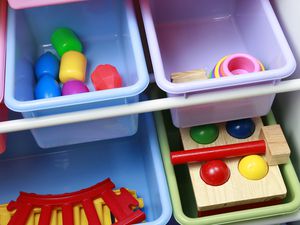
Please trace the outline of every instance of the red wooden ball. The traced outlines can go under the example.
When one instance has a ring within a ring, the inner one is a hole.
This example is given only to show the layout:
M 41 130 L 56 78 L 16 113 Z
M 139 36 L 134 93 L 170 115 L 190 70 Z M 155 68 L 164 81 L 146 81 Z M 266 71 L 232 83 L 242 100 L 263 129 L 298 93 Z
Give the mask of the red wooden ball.
M 230 171 L 226 164 L 223 161 L 219 160 L 212 160 L 205 163 L 201 166 L 200 172 L 200 176 L 205 183 L 209 185 L 216 186 L 218 186 L 222 185 L 227 182 L 230 176 Z

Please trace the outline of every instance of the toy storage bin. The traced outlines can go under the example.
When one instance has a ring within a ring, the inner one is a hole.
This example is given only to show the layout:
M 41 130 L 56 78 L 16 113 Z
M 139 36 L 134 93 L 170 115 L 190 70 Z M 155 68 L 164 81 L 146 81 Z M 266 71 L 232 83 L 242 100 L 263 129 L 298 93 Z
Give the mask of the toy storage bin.
M 133 8 L 131 1 L 112 1 L 108 0 L 102 1 L 92 0 L 78 3 L 51 6 L 20 10 L 9 9 L 8 16 L 6 84 L 5 101 L 8 107 L 14 111 L 21 112 L 25 118 L 29 118 L 103 107 L 134 103 L 139 101 L 139 94 L 147 87 L 149 80 Z M 40 54 L 46 51 L 53 51 L 50 41 L 51 34 L 58 27 L 68 27 L 75 31 L 83 43 L 84 51 L 88 61 L 86 83 L 90 90 L 94 90 L 89 76 L 98 64 L 111 64 L 115 66 L 122 76 L 124 85 L 120 88 L 59 97 L 39 100 L 34 100 L 34 78 L 33 65 Z M 43 128 L 33 130 L 34 137 L 40 146 L 45 148 L 132 135 L 137 131 L 138 115 L 130 115 L 111 119 L 106 119 L 88 122 Z
M 176 0 L 159 1 L 155 0 L 140 0 L 142 14 L 155 77 L 158 86 L 170 96 L 179 95 L 189 95 L 195 93 L 214 91 L 218 89 L 230 88 L 253 85 L 258 85 L 263 82 L 275 85 L 281 79 L 291 74 L 295 68 L 295 61 L 279 24 L 268 0 L 256 0 L 252 1 L 232 0 L 225 1 L 221 0 L 190 0 L 186 1 Z M 227 120 L 264 115 L 269 111 L 275 95 L 267 95 L 269 96 L 251 98 L 235 101 L 210 104 L 182 109 L 172 109 L 173 124 L 178 127 L 188 127 L 193 125 L 218 122 Z M 172 83 L 170 79 L 171 73 L 180 72 L 203 68 L 210 72 L 218 61 L 226 55 L 240 52 L 247 53 L 262 61 L 267 70 L 262 72 L 226 77 L 219 79 L 211 79 L 186 83 Z
M 170 157 L 170 150 L 178 151 L 183 149 L 179 132 L 179 130 L 172 125 L 170 116 L 167 111 L 163 114 L 160 112 L 156 112 L 155 116 L 159 140 L 166 173 L 173 207 L 173 213 L 176 220 L 181 224 L 195 225 L 218 224 L 242 224 L 242 222 L 248 222 L 248 224 L 259 224 L 259 219 L 270 218 L 275 216 L 292 214 L 300 209 L 300 196 L 299 181 L 293 167 L 291 162 L 280 166 L 281 171 L 287 188 L 287 197 L 282 204 L 276 205 L 232 212 L 219 214 L 210 216 L 197 217 L 197 209 L 192 186 L 188 169 L 186 165 L 181 165 L 173 167 Z M 271 112 L 266 118 L 267 124 L 275 124 L 276 122 Z
M 139 122 L 141 127 L 134 136 L 120 138 L 113 140 L 108 140 L 49 149 L 40 149 L 34 141 L 30 132 L 26 132 L 12 133 L 8 135 L 8 149 L 5 154 L 0 156 L 0 166 L 1 170 L 0 175 L 2 182 L 0 189 L 0 204 L 7 203 L 11 200 L 15 200 L 18 196 L 20 191 L 32 192 L 42 194 L 46 194 L 50 193 L 54 194 L 71 192 L 92 186 L 108 177 L 116 184 L 116 188 L 125 187 L 131 190 L 135 190 L 139 198 L 143 198 L 144 204 L 143 210 L 146 215 L 146 224 L 153 225 L 165 225 L 169 221 L 172 212 L 167 185 L 152 115 L 149 113 L 141 115 Z

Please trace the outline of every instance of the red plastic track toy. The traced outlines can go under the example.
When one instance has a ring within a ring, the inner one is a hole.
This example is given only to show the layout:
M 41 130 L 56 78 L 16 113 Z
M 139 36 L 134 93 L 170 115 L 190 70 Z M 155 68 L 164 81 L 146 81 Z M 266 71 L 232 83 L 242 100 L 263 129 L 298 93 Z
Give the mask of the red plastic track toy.
M 35 208 L 41 208 L 41 213 L 38 225 L 49 225 L 50 223 L 52 210 L 55 208 L 62 208 L 63 225 L 74 225 L 73 208 L 76 205 L 81 204 L 83 207 L 89 224 L 96 225 L 102 225 L 98 217 L 93 201 L 98 198 L 102 198 L 111 211 L 114 216 L 117 220 L 116 225 L 127 225 L 142 222 L 145 218 L 145 214 L 140 210 L 132 210 L 133 207 L 138 207 L 138 201 L 124 188 L 120 188 L 121 194 L 117 195 L 111 190 L 116 187 L 109 178 L 89 188 L 76 192 L 57 195 L 39 195 L 32 193 L 21 192 L 20 195 L 16 201 L 11 201 L 7 207 L 8 211 L 16 211 L 14 215 L 9 222 L 8 225 L 25 225 L 30 215 L 31 211 Z

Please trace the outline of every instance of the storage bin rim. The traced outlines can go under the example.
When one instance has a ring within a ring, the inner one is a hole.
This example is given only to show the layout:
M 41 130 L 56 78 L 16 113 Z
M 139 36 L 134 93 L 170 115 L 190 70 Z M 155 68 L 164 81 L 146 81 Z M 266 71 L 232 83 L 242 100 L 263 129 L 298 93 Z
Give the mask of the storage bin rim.
M 265 10 L 272 29 L 285 59 L 285 63 L 281 68 L 268 70 L 262 72 L 247 74 L 240 76 L 223 77 L 220 79 L 210 79 L 203 81 L 198 81 L 190 82 L 188 86 L 187 83 L 173 83 L 166 78 L 164 67 L 161 55 L 152 14 L 150 7 L 150 0 L 140 0 L 142 15 L 146 30 L 145 28 L 151 58 L 156 82 L 159 87 L 166 92 L 172 94 L 182 94 L 200 91 L 208 91 L 237 86 L 248 85 L 270 81 L 277 81 L 292 75 L 296 68 L 296 61 L 285 37 L 270 3 L 269 0 L 260 0 L 262 6 Z M 173 71 L 176 72 L 184 72 L 182 71 Z
M 23 112 L 27 112 L 40 110 L 51 109 L 82 104 L 94 103 L 136 96 L 143 92 L 147 87 L 149 83 L 149 77 L 146 65 L 144 54 L 142 47 L 141 41 L 139 36 L 138 27 L 134 12 L 133 5 L 131 0 L 126 0 L 126 16 L 128 24 L 130 36 L 131 36 L 131 42 L 136 68 L 137 82 L 132 85 L 125 87 L 100 91 L 95 91 L 87 93 L 83 93 L 75 95 L 63 96 L 53 98 L 36 100 L 22 101 L 15 99 L 14 94 L 14 88 L 15 76 L 11 76 L 10 79 L 5 79 L 5 95 L 4 100 L 7 107 L 14 111 Z M 6 74 L 14 74 L 14 70 L 15 48 L 15 38 L 7 42 L 7 51 Z M 9 15 L 7 37 L 8 38 L 14 34 L 15 26 L 15 16 L 10 8 Z
M 64 4 L 69 3 L 83 1 L 87 1 L 85 0 L 36 0 L 32 1 L 28 0 L 8 0 L 8 2 L 11 8 L 16 9 L 20 9 L 37 7 L 46 6 L 57 4 Z
M 160 145 L 156 133 L 157 135 L 154 118 L 153 114 L 148 113 L 149 116 L 146 118 L 149 125 L 147 129 L 148 129 L 148 133 L 155 134 L 155 138 L 152 138 L 148 141 L 150 141 L 150 146 L 154 148 L 155 147 L 157 147 L 159 151 L 155 152 L 153 152 L 154 156 L 157 160 L 154 161 L 155 165 L 155 169 L 157 174 L 161 175 L 158 179 L 158 185 L 162 191 L 161 192 L 160 199 L 162 206 L 166 206 L 167 207 L 162 207 L 162 213 L 155 221 L 151 222 L 145 224 L 149 225 L 166 224 L 171 219 L 172 215 L 172 206 L 170 198 L 170 196 L 166 174 L 163 163 L 162 157 L 160 153 Z

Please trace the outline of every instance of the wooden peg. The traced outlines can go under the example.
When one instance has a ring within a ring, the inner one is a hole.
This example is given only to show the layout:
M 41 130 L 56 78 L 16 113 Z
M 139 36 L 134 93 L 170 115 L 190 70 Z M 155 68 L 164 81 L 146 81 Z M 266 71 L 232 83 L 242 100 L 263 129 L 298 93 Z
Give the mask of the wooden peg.
M 266 150 L 266 159 L 269 165 L 273 165 L 284 164 L 288 162 L 290 154 L 290 149 L 284 135 L 280 125 L 272 125 L 270 126 L 266 126 L 262 127 L 260 134 L 260 138 L 265 140 L 267 149 Z
M 193 70 L 184 72 L 180 72 L 172 73 L 171 75 L 171 79 L 173 83 L 181 83 L 195 81 L 200 80 L 204 80 L 208 79 L 206 71 L 204 69 L 200 69 L 198 70 Z

